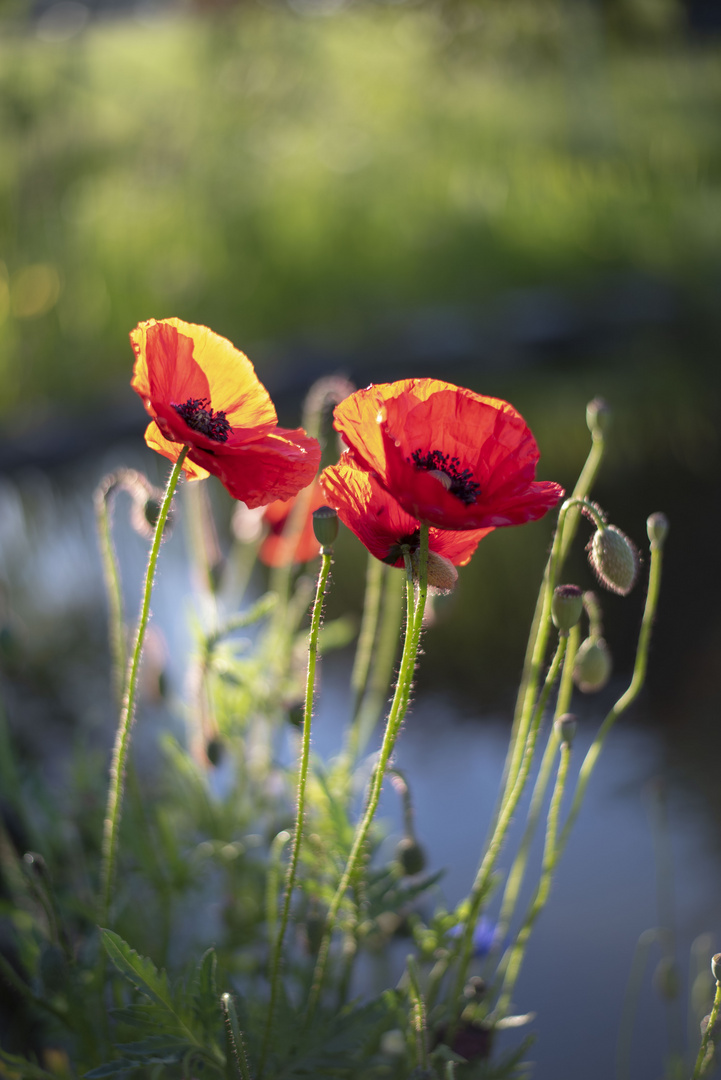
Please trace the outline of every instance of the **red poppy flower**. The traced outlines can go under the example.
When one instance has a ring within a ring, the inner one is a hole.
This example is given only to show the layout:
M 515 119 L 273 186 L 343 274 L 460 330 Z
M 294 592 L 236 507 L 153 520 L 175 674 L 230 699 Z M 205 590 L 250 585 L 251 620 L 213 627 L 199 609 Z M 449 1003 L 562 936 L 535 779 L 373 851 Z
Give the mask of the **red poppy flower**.
M 423 378 L 370 386 L 349 396 L 334 409 L 334 423 L 358 463 L 375 475 L 380 483 L 414 517 L 443 529 L 460 530 L 515 525 L 539 519 L 561 499 L 564 490 L 555 483 L 534 481 L 539 452 L 532 434 L 519 413 L 508 403 L 433 379 Z
M 190 448 L 183 467 L 189 479 L 202 478 L 213 472 L 233 496 L 253 507 L 292 497 L 313 480 L 320 460 L 320 445 L 300 428 L 292 431 L 277 427 L 277 414 L 266 389 L 258 379 L 250 360 L 227 340 L 205 327 L 173 319 L 143 321 L 129 334 L 136 359 L 131 383 L 153 419 L 145 433 L 146 444 L 175 462 L 184 444 Z
M 293 499 L 285 501 L 278 500 L 267 505 L 263 512 L 263 521 L 269 527 L 269 531 L 260 547 L 258 556 L 265 565 L 273 567 L 283 566 L 293 563 L 303 563 L 309 561 L 319 554 L 320 546 L 314 535 L 312 512 L 324 504 L 325 496 L 318 482 L 311 488 L 303 491 Z M 288 521 L 296 507 L 303 520 Z M 299 505 L 302 499 L 305 505 Z
M 338 465 L 326 467 L 319 479 L 328 505 L 336 509 L 341 520 L 349 527 L 376 558 L 392 566 L 401 567 L 405 564 L 401 545 L 409 545 L 412 551 L 418 548 L 420 535 L 420 521 L 408 514 L 400 505 L 380 484 L 373 475 L 354 465 L 351 453 L 345 452 Z M 492 527 L 475 530 L 453 531 L 431 527 L 429 531 L 429 551 L 457 566 L 467 565 L 481 539 L 493 531 Z

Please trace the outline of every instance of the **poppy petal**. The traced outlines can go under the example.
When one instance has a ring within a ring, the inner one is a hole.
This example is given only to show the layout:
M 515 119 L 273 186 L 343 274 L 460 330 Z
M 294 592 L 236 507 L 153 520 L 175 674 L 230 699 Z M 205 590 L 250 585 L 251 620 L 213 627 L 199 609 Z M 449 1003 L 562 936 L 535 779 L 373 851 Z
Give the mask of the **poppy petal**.
M 179 454 L 183 448 L 183 444 L 165 438 L 155 421 L 151 421 L 146 430 L 144 436 L 146 444 L 152 449 L 174 462 L 178 459 Z M 206 469 L 194 462 L 189 455 L 184 459 L 183 469 L 188 480 L 202 479 L 207 477 L 209 473 Z
M 196 450 L 193 456 L 196 461 L 218 476 L 232 497 L 244 502 L 251 508 L 263 506 L 278 499 L 289 499 L 313 481 L 320 461 L 320 445 L 301 429 L 290 430 L 275 428 L 271 433 L 253 442 L 226 451 L 223 444 L 217 444 L 218 448 L 212 454 L 202 450 Z

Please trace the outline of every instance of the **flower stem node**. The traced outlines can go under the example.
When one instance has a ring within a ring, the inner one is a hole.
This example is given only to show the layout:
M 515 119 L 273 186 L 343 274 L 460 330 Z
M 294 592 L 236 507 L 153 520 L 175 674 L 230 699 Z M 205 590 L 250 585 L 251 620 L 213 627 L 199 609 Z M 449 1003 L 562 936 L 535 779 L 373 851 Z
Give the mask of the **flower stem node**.
M 583 599 L 581 589 L 574 584 L 558 585 L 554 591 L 552 600 L 551 611 L 553 622 L 556 627 L 562 634 L 566 634 L 579 622 L 583 609 Z
M 425 869 L 427 861 L 424 849 L 413 836 L 407 835 L 400 840 L 396 848 L 396 859 L 405 876 L 412 876 L 420 873 Z
M 625 596 L 631 591 L 637 579 L 639 564 L 639 556 L 634 544 L 621 530 L 611 525 L 598 529 L 592 539 L 589 550 L 589 561 L 601 584 L 611 591 Z
M 713 976 L 719 984 L 721 981 L 721 953 L 717 953 L 712 958 L 711 967 Z
M 338 514 L 336 510 L 326 505 L 320 507 L 313 512 L 313 528 L 316 539 L 323 549 L 332 548 L 338 534 L 339 529 L 338 520 Z
M 647 531 L 652 550 L 660 549 L 664 543 L 668 532 L 669 526 L 668 519 L 664 513 L 660 512 L 655 512 L 648 517 L 647 522 Z
M 586 415 L 587 425 L 592 435 L 595 439 L 602 438 L 609 430 L 612 420 L 612 412 L 606 401 L 600 397 L 596 397 L 587 404 Z
M 555 720 L 555 729 L 561 743 L 569 747 L 571 746 L 575 737 L 577 722 L 576 716 L 569 713 L 562 715 Z
M 592 693 L 598 691 L 604 687 L 610 678 L 612 667 L 612 661 L 609 649 L 604 639 L 600 637 L 595 638 L 591 637 L 586 639 L 578 649 L 574 666 L 573 678 L 578 688 L 585 693 Z

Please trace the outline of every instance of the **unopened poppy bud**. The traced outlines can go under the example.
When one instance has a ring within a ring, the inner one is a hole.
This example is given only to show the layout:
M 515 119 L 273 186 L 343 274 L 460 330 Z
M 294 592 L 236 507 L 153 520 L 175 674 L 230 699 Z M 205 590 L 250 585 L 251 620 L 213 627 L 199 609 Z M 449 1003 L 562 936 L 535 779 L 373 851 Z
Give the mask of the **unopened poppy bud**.
M 458 577 L 458 571 L 451 561 L 446 557 L 429 550 L 427 564 L 427 580 L 428 586 L 438 592 L 447 593 L 453 591 L 457 583 Z M 414 575 L 418 579 L 419 571 L 419 553 L 416 549 L 411 558 Z
M 465 985 L 463 991 L 464 997 L 468 1000 L 480 1001 L 485 994 L 487 988 L 485 980 L 479 976 L 472 976 Z
M 316 539 L 323 549 L 332 547 L 337 537 L 339 529 L 338 522 L 338 515 L 336 510 L 328 506 L 323 506 L 313 511 L 313 529 Z
M 648 517 L 647 522 L 647 532 L 652 548 L 657 549 L 662 547 L 665 541 L 669 527 L 668 519 L 664 513 L 660 512 L 655 512 Z
M 713 977 L 717 980 L 716 981 L 721 983 L 721 953 L 717 953 L 712 958 L 712 965 L 711 963 Z
M 609 680 L 612 667 L 611 656 L 604 638 L 586 638 L 579 648 L 575 659 L 573 677 L 578 688 L 585 693 L 595 692 L 603 688 Z
M 587 425 L 594 438 L 601 438 L 609 429 L 612 418 L 612 414 L 610 408 L 604 399 L 600 397 L 596 397 L 587 404 L 586 415 Z
M 206 745 L 206 755 L 209 763 L 215 767 L 219 766 L 225 755 L 225 747 L 223 741 L 217 737 L 210 738 Z
M 425 869 L 426 863 L 425 851 L 415 838 L 411 835 L 402 837 L 396 848 L 396 859 L 402 870 L 404 875 L 411 876 L 421 873 Z
M 631 591 L 637 579 L 639 560 L 637 551 L 631 540 L 615 526 L 606 526 L 596 531 L 589 548 L 589 561 L 601 584 L 611 591 L 625 596 Z
M 555 588 L 552 599 L 551 610 L 553 623 L 562 634 L 567 634 L 577 623 L 581 616 L 583 608 L 583 601 L 581 589 L 572 585 L 560 585 Z
M 575 715 L 567 713 L 557 718 L 555 722 L 555 728 L 560 741 L 570 747 L 572 744 L 576 733 L 577 721 Z

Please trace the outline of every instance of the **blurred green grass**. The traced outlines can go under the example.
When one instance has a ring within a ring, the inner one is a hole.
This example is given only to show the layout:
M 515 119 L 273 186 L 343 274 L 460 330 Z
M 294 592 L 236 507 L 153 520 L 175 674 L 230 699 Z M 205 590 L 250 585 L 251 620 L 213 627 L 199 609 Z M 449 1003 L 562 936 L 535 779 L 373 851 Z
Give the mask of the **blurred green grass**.
M 652 42 L 621 42 L 592 22 L 586 5 L 480 3 L 457 8 L 358 6 L 313 19 L 284 8 L 247 7 L 216 13 L 96 21 L 69 40 L 47 40 L 28 27 L 5 34 L 0 46 L 0 417 L 7 425 L 32 424 L 45 402 L 83 404 L 128 378 L 128 330 L 141 319 L 172 314 L 210 325 L 251 354 L 270 355 L 262 344 L 298 337 L 348 348 L 394 313 L 445 303 L 476 305 L 509 288 L 550 283 L 578 288 L 621 272 L 638 271 L 670 279 L 692 294 L 710 292 L 721 268 L 721 49 L 666 33 Z

